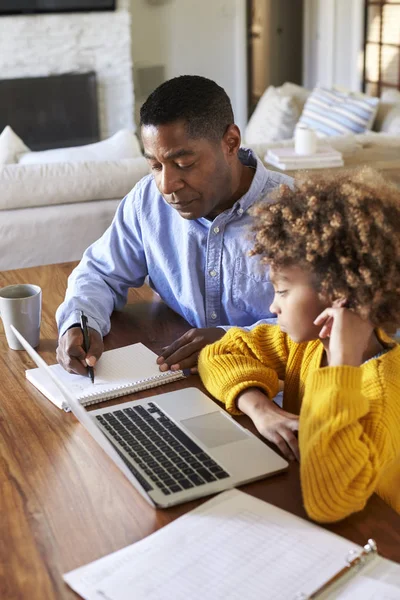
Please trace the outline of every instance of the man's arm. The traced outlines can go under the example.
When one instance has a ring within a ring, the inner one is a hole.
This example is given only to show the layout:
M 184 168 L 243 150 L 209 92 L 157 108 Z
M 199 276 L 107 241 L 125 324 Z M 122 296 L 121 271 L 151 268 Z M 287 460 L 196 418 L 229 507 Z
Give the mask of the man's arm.
M 60 336 L 64 334 L 66 330 L 79 320 L 81 309 L 88 316 L 88 326 L 97 331 L 103 336 L 110 331 L 110 316 L 114 309 L 122 309 L 125 304 L 129 287 L 138 287 L 142 285 L 147 274 L 147 266 L 142 244 L 140 223 L 135 204 L 135 195 L 139 193 L 136 186 L 120 204 L 112 223 L 103 236 L 87 249 L 79 265 L 70 275 L 65 299 L 58 309 L 56 315 Z
M 78 266 L 69 277 L 65 300 L 57 310 L 56 317 L 60 335 L 57 357 L 60 364 L 69 372 L 84 374 L 88 365 L 93 367 L 103 352 L 102 337 L 110 331 L 110 315 L 114 309 L 121 309 L 125 304 L 129 287 L 138 287 L 142 285 L 147 274 L 147 266 L 142 243 L 140 221 L 137 211 L 137 203 L 134 198 L 140 191 L 136 185 L 131 193 L 121 202 L 111 225 L 101 238 L 88 248 Z M 87 316 L 90 335 L 90 347 L 86 353 L 83 348 L 83 340 L 80 328 L 76 326 L 80 317 L 80 310 Z

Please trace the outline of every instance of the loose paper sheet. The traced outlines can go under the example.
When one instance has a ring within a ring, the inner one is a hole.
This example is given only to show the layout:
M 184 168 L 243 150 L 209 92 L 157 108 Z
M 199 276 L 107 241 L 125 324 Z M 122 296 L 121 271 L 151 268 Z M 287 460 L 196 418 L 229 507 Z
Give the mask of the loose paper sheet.
M 288 600 L 300 592 L 309 594 L 343 567 L 349 550 L 360 548 L 340 537 L 282 510 L 236 490 L 231 490 L 222 494 L 147 538 L 107 558 L 67 574 L 64 578 L 70 586 L 88 600 L 133 600 L 188 600 L 251 600 L 265 597 L 277 600 Z

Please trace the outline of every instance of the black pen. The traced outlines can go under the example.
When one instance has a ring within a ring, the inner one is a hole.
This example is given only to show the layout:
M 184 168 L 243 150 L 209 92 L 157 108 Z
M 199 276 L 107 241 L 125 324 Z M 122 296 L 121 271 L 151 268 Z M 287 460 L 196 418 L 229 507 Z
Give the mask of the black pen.
M 83 335 L 83 348 L 86 353 L 88 352 L 90 345 L 89 335 L 88 330 L 87 324 L 88 320 L 83 311 L 80 311 L 81 315 L 80 316 L 80 322 Z M 89 366 L 88 367 L 88 374 L 91 379 L 92 383 L 94 383 L 94 371 L 93 367 Z

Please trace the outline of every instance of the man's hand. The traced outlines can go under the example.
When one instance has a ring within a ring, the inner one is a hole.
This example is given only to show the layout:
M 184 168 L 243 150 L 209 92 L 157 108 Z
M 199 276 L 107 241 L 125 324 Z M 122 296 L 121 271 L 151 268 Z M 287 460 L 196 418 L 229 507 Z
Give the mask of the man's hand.
M 225 334 L 225 329 L 215 327 L 213 328 L 192 328 L 170 345 L 162 349 L 162 355 L 156 360 L 159 365 L 160 371 L 186 369 L 190 369 L 192 373 L 197 373 L 197 363 L 199 354 L 202 348 L 207 345 L 216 342 Z
M 81 328 L 78 325 L 67 330 L 59 340 L 59 345 L 57 349 L 57 360 L 64 369 L 70 373 L 74 373 L 87 376 L 87 366 L 94 367 L 97 361 L 103 352 L 104 347 L 101 335 L 94 329 L 89 327 L 90 347 L 86 354 L 83 348 L 83 336 Z
M 369 341 L 373 332 L 373 327 L 371 323 L 362 319 L 358 315 L 346 308 L 333 306 L 324 310 L 314 321 L 315 325 L 322 325 L 319 335 L 321 339 L 329 338 L 329 366 L 336 366 L 345 365 L 354 366 L 360 366 L 363 361 L 363 356 L 368 346 Z
M 260 390 L 256 388 L 248 388 L 238 396 L 237 407 L 251 418 L 260 434 L 269 441 L 277 445 L 284 457 L 290 461 L 300 460 L 298 440 L 296 434 L 299 428 L 299 417 L 280 408 L 272 401 Z

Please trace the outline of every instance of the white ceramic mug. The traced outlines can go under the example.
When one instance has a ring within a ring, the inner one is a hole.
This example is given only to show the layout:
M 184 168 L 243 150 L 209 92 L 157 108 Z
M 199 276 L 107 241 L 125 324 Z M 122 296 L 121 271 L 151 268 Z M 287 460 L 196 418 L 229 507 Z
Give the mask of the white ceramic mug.
M 305 125 L 300 124 L 296 127 L 295 136 L 295 150 L 296 154 L 303 155 L 308 155 L 316 153 L 317 149 L 317 137 L 314 131 Z
M 4 287 L 0 289 L 0 316 L 3 322 L 7 341 L 10 348 L 14 350 L 23 350 L 22 346 L 10 328 L 11 323 L 34 348 L 39 345 L 40 335 L 42 291 L 39 286 L 28 284 L 17 284 Z

